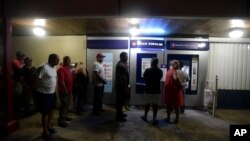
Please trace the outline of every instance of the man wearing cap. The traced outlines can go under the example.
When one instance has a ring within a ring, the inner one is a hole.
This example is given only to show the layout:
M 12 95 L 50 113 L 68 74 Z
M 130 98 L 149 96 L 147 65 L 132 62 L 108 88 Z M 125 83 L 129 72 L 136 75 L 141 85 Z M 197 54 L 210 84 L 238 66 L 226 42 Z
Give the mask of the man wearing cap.
M 92 67 L 92 79 L 94 87 L 94 93 L 93 104 L 92 115 L 100 115 L 100 113 L 102 109 L 102 102 L 104 89 L 104 85 L 106 82 L 105 77 L 105 73 L 104 68 L 102 62 L 103 62 L 103 58 L 105 57 L 102 53 L 98 53 L 96 56 L 97 61 L 95 62 L 94 63 Z

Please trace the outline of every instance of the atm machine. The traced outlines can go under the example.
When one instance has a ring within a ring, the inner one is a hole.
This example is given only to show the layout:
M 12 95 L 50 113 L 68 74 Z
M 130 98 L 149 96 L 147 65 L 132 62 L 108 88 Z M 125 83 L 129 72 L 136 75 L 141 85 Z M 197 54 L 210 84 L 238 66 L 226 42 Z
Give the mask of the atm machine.
M 90 84 L 88 85 L 87 102 L 92 104 L 93 100 L 93 92 L 92 77 L 92 73 L 91 71 L 93 63 L 96 61 L 96 55 L 99 53 L 103 53 L 106 57 L 104 58 L 103 65 L 105 69 L 105 74 L 107 83 L 105 84 L 104 88 L 104 92 L 103 103 L 106 104 L 115 104 L 115 84 L 114 86 L 115 80 L 115 70 L 117 62 L 120 60 L 120 53 L 124 51 L 125 52 L 129 53 L 128 47 L 129 37 L 88 37 L 87 40 L 87 68 L 89 72 L 90 80 Z
M 159 68 L 163 63 L 165 42 L 164 38 L 160 38 L 142 37 L 131 37 L 130 42 L 130 70 L 130 77 L 131 91 L 131 95 L 130 104 L 133 105 L 141 105 L 145 104 L 144 101 L 144 89 L 145 85 L 143 77 L 144 70 L 150 67 L 151 58 L 157 57 L 159 60 Z
M 188 73 L 190 79 L 186 87 L 185 104 L 187 106 L 203 106 L 203 92 L 205 85 L 207 72 L 208 64 L 208 60 L 209 48 L 208 39 L 184 38 L 170 38 L 166 39 L 166 44 L 165 59 L 163 60 L 166 60 L 167 68 L 170 68 L 170 62 L 173 60 L 177 60 L 182 62 L 184 66 L 182 69 Z

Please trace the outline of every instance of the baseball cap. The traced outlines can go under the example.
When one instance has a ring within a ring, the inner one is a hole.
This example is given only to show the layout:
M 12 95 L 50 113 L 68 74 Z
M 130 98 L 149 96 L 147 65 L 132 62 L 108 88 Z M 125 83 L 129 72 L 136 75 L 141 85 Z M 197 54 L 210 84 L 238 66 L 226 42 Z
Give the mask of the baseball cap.
M 95 56 L 98 58 L 102 58 L 107 57 L 105 56 L 101 53 L 99 53 Z

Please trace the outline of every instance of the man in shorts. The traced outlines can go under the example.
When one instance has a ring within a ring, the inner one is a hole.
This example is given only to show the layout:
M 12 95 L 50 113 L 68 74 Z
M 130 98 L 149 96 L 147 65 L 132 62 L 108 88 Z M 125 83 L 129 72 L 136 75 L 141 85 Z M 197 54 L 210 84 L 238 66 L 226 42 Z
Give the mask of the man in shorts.
M 145 87 L 145 112 L 144 116 L 140 117 L 143 118 L 141 119 L 147 122 L 147 115 L 151 105 L 153 109 L 153 120 L 152 124 L 155 125 L 159 124 L 158 123 L 156 119 L 158 108 L 159 103 L 160 105 L 161 100 L 161 96 L 160 81 L 163 75 L 163 73 L 161 69 L 157 67 L 159 60 L 156 58 L 152 58 L 151 63 L 151 67 L 145 70 L 144 74 L 143 75 L 145 82 L 146 86 Z
M 35 94 L 37 101 L 36 107 L 39 112 L 40 112 L 42 116 L 42 121 L 41 119 L 43 131 L 43 135 L 42 135 L 44 139 L 50 139 L 54 138 L 51 135 L 57 131 L 51 126 L 51 122 L 53 118 L 54 112 L 56 108 L 56 94 L 55 94 L 57 83 L 57 73 L 55 67 L 59 62 L 59 56 L 56 54 L 50 54 L 48 59 L 48 63 L 47 63 L 43 65 L 38 68 L 35 74 L 34 84 Z

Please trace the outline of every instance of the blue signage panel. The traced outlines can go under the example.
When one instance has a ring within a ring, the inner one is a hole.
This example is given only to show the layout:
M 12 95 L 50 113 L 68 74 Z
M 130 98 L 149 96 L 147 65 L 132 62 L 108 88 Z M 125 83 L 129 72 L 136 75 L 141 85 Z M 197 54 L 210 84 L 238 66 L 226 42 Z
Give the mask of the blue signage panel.
M 87 48 L 92 49 L 128 49 L 128 40 L 111 40 L 113 39 L 107 40 L 103 40 L 99 39 L 101 40 L 87 40 Z
M 191 41 L 190 41 L 167 41 L 167 49 L 170 50 L 201 50 L 205 51 L 209 50 L 209 46 L 208 42 Z
M 143 48 L 158 49 L 164 49 L 164 40 L 131 40 L 131 48 Z

